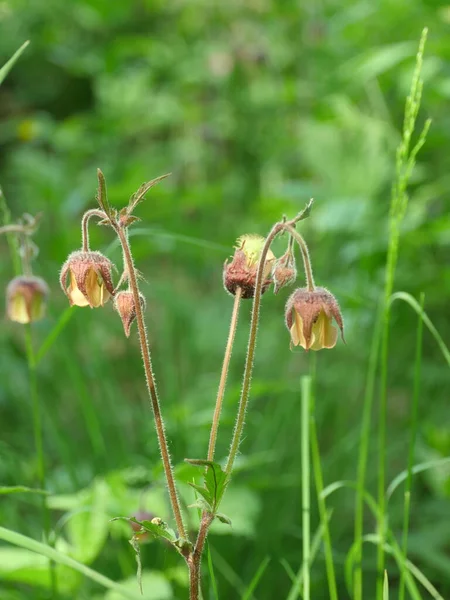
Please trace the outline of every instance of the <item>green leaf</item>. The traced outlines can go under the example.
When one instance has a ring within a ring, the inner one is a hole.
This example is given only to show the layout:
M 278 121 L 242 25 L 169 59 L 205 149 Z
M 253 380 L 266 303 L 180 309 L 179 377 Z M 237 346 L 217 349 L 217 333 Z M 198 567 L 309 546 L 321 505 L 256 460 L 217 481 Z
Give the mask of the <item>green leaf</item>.
M 385 569 L 384 573 L 383 592 L 383 600 L 389 600 L 389 587 L 387 571 Z
M 46 495 L 50 493 L 45 490 L 36 488 L 31 488 L 24 486 L 0 486 L 0 495 L 6 494 L 21 493 L 30 493 Z
M 148 532 L 153 539 L 161 538 L 165 539 L 174 544 L 176 543 L 178 539 L 175 533 L 172 529 L 168 527 L 166 523 L 160 519 L 156 518 L 151 521 L 146 520 L 140 521 L 133 517 L 115 517 L 110 521 L 124 520 L 130 523 L 134 523 L 139 525 L 143 531 Z
M 212 496 L 209 491 L 205 488 L 191 482 L 187 483 L 198 492 L 202 497 L 205 501 L 207 506 L 207 509 L 211 511 L 213 510 L 213 506 L 214 500 Z
M 204 487 L 198 486 L 195 484 L 190 484 L 197 492 L 201 494 L 212 508 L 212 512 L 216 511 L 219 505 L 225 491 L 228 482 L 228 478 L 226 473 L 218 463 L 202 459 L 185 459 L 186 462 L 195 466 L 206 467 L 204 478 Z
M 15 63 L 30 43 L 29 41 L 26 41 L 14 54 L 3 66 L 0 70 L 0 86 L 4 80 Z
M 232 526 L 232 522 L 230 518 L 224 514 L 222 513 L 217 513 L 215 516 L 219 521 L 230 526 Z
M 31 551 L 43 556 L 55 562 L 66 566 L 77 571 L 101 585 L 107 588 L 114 590 L 119 594 L 116 598 L 127 598 L 131 600 L 142 600 L 141 596 L 123 587 L 110 579 L 64 554 L 48 546 L 21 534 L 0 526 L 0 539 L 12 544 Z
M 135 556 L 137 564 L 137 574 L 136 574 L 141 594 L 143 595 L 142 574 L 142 565 L 140 549 L 140 545 L 138 540 L 136 536 L 133 536 L 130 541 L 130 543 L 133 548 L 135 552 Z
M 171 173 L 167 173 L 141 185 L 137 191 L 131 196 L 127 210 L 128 215 L 132 213 L 137 204 L 143 200 L 145 195 L 150 189 L 156 185 L 161 181 L 171 175 Z
M 97 169 L 98 185 L 97 196 L 96 198 L 98 203 L 101 208 L 106 214 L 109 218 L 111 215 L 111 208 L 108 201 L 105 177 L 100 169 Z

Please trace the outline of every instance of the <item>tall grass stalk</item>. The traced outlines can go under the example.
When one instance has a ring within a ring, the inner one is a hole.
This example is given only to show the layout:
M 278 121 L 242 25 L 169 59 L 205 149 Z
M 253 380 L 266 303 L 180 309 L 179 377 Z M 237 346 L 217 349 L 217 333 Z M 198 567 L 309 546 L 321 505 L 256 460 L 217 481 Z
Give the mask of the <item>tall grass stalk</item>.
M 369 359 L 369 363 L 363 407 L 363 413 L 358 456 L 357 489 L 355 508 L 354 537 L 355 553 L 355 569 L 353 581 L 353 592 L 355 600 L 362 600 L 363 587 L 362 564 L 363 546 L 362 542 L 363 530 L 364 508 L 365 482 L 370 436 L 372 409 L 375 392 L 375 382 L 378 360 L 381 331 L 381 319 L 379 315 L 373 335 Z
M 410 437 L 408 459 L 408 472 L 405 486 L 404 499 L 403 531 L 402 540 L 402 549 L 405 559 L 407 555 L 410 508 L 414 457 L 414 453 L 417 434 L 418 416 L 418 407 L 420 392 L 421 366 L 422 354 L 423 319 L 419 313 L 416 340 L 416 348 L 414 372 L 414 377 L 413 398 L 411 411 Z M 405 573 L 406 567 L 402 568 L 399 587 L 399 600 L 404 600 L 405 596 Z M 424 305 L 424 294 L 422 293 L 420 299 L 420 305 L 422 312 Z
M 396 158 L 396 174 L 392 189 L 389 220 L 389 237 L 385 276 L 382 328 L 381 353 L 381 380 L 379 410 L 378 449 L 378 501 L 380 512 L 380 518 L 378 524 L 379 542 L 377 554 L 377 600 L 382 600 L 383 594 L 383 575 L 385 562 L 386 514 L 385 483 L 386 477 L 386 441 L 388 358 L 390 314 L 390 300 L 393 290 L 399 245 L 400 227 L 406 212 L 408 201 L 407 188 L 415 163 L 418 152 L 425 142 L 431 121 L 427 120 L 415 145 L 411 147 L 411 139 L 414 132 L 422 95 L 423 83 L 421 78 L 424 50 L 428 30 L 424 28 L 421 37 L 410 92 L 406 100 L 402 139 L 397 149 Z
M 42 418 L 41 404 L 37 384 L 36 363 L 32 336 L 31 325 L 24 325 L 26 349 L 27 361 L 29 374 L 30 390 L 35 450 L 37 459 L 37 470 L 39 487 L 44 490 L 46 489 L 46 472 L 43 443 Z M 44 541 L 48 544 L 50 540 L 51 522 L 50 514 L 46 495 L 42 495 L 41 500 L 42 525 L 44 536 Z M 52 598 L 58 598 L 55 564 L 52 560 L 49 564 Z
M 311 454 L 315 484 L 321 525 L 323 529 L 323 539 L 329 596 L 329 600 L 338 600 L 338 596 L 332 549 L 331 538 L 329 527 L 329 517 L 326 506 L 326 501 L 322 492 L 324 488 L 319 446 L 316 424 L 315 413 L 316 385 L 316 353 L 312 355 L 311 373 L 312 387 L 309 422 L 311 447 Z
M 312 392 L 311 379 L 309 375 L 301 377 L 301 467 L 302 471 L 301 475 L 302 487 L 302 533 L 303 555 L 303 600 L 310 600 L 310 458 L 309 451 L 310 447 L 309 438 L 309 418 Z

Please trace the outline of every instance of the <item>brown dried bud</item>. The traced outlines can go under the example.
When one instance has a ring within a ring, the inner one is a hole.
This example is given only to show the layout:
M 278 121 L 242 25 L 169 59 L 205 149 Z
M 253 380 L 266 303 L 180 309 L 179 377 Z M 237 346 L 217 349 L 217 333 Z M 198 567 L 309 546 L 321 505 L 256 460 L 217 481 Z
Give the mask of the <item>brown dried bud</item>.
M 238 287 L 242 288 L 242 299 L 253 298 L 255 289 L 257 270 L 259 260 L 264 244 L 265 240 L 262 236 L 248 234 L 240 237 L 237 241 L 236 250 L 231 263 L 225 262 L 223 273 L 223 278 L 225 289 L 234 296 Z M 266 291 L 272 282 L 270 278 L 270 274 L 275 258 L 273 253 L 269 248 L 264 267 L 263 277 L 262 294 Z
M 46 304 L 46 300 L 50 290 L 44 280 L 38 277 L 30 276 L 18 276 L 8 284 L 6 292 L 6 300 L 7 304 L 6 308 L 7 316 L 10 320 L 24 324 L 42 319 L 45 314 Z
M 126 337 L 129 337 L 131 326 L 136 317 L 136 308 L 133 292 L 129 290 L 127 291 L 121 291 L 116 294 L 114 301 L 114 307 L 120 315 L 123 325 Z M 139 298 L 142 309 L 145 309 L 146 302 L 144 296 L 140 293 Z
M 103 306 L 114 293 L 114 289 L 111 276 L 113 265 L 106 257 L 99 252 L 90 252 L 76 251 L 69 256 L 62 268 L 60 276 L 60 283 L 64 292 L 68 297 L 71 305 L 96 307 Z M 66 287 L 67 275 L 70 275 L 70 282 L 68 287 Z
M 340 329 L 342 338 L 345 343 L 343 320 L 337 300 L 328 290 L 319 287 L 310 292 L 307 288 L 298 288 L 289 298 L 286 305 L 285 316 L 286 324 L 291 336 L 291 347 L 300 345 L 306 350 L 319 350 L 323 348 L 332 348 L 336 345 L 337 337 L 337 330 L 332 323 L 334 319 Z
M 272 273 L 274 284 L 274 294 L 277 294 L 280 289 L 290 285 L 295 282 L 297 275 L 294 253 L 293 253 L 292 249 L 288 249 L 285 254 L 276 261 Z

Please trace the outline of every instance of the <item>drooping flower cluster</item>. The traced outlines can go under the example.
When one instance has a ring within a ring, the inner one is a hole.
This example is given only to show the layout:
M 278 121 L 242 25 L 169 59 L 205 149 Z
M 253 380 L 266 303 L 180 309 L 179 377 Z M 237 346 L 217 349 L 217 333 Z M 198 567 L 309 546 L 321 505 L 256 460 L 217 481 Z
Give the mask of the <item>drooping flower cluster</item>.
M 103 306 L 114 293 L 114 287 L 112 281 L 112 274 L 113 264 L 103 255 L 99 252 L 86 251 L 76 251 L 71 254 L 63 265 L 60 275 L 60 283 L 63 290 L 69 299 L 70 304 L 82 307 L 89 306 L 92 308 Z M 67 278 L 69 275 L 69 283 L 67 286 Z
M 46 302 L 49 292 L 49 288 L 43 279 L 38 277 L 22 275 L 14 278 L 8 285 L 6 291 L 6 305 L 7 315 L 10 320 L 23 324 L 30 323 L 44 318 L 46 307 Z

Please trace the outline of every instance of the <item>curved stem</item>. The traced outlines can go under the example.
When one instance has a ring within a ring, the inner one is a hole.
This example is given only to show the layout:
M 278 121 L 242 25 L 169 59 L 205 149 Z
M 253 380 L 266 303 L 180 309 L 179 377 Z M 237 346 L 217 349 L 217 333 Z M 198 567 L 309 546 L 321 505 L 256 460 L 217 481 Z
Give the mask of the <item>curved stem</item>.
M 83 214 L 81 225 L 82 231 L 82 252 L 90 252 L 89 239 L 88 225 L 91 217 L 96 216 L 102 219 L 106 218 L 107 216 L 102 210 L 96 209 L 90 209 Z
M 224 394 L 235 335 L 237 327 L 239 313 L 240 303 L 242 295 L 242 288 L 238 287 L 234 297 L 234 302 L 228 337 L 219 384 L 210 435 L 207 460 L 212 461 L 214 458 L 218 429 Z
M 262 250 L 258 265 L 255 287 L 247 354 L 244 371 L 244 375 L 238 411 L 229 454 L 225 469 L 228 477 L 230 477 L 240 442 L 245 419 L 246 410 L 250 389 L 256 343 L 258 323 L 259 319 L 262 287 L 266 257 L 271 244 L 275 238 L 283 229 L 288 227 L 286 223 L 280 222 L 275 224 L 267 237 Z
M 297 242 L 300 248 L 302 256 L 304 268 L 308 291 L 314 291 L 315 287 L 314 280 L 308 248 L 304 239 L 292 226 L 286 223 L 284 227 Z
M 200 572 L 202 555 L 209 528 L 213 520 L 214 516 L 204 511 L 201 521 L 197 540 L 193 551 L 188 560 L 190 585 L 190 600 L 197 600 L 200 596 L 200 583 L 201 579 Z
M 139 295 L 139 288 L 137 280 L 136 272 L 127 236 L 125 230 L 114 223 L 113 226 L 120 240 L 127 269 L 130 287 L 134 300 L 141 352 L 149 395 L 154 416 L 160 451 L 165 473 L 171 503 L 178 530 L 179 537 L 186 538 L 186 532 L 181 512 L 179 500 L 176 488 L 168 445 L 152 368 L 151 359 L 143 313 Z M 99 212 L 103 215 L 102 211 L 87 211 L 92 213 L 91 217 Z

